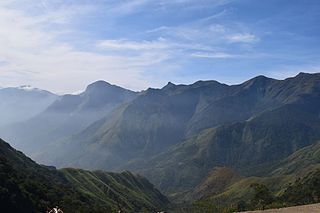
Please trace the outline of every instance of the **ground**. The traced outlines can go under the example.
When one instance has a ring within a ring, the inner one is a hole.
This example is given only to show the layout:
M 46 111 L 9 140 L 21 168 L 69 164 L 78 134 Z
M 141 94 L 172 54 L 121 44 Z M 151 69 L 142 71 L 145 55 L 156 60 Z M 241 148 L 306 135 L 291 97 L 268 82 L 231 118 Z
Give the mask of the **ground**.
M 291 207 L 278 209 L 273 209 L 262 211 L 249 211 L 246 213 L 320 213 L 320 204 L 310 204 L 312 205 L 307 205 Z M 242 212 L 245 213 L 247 212 Z

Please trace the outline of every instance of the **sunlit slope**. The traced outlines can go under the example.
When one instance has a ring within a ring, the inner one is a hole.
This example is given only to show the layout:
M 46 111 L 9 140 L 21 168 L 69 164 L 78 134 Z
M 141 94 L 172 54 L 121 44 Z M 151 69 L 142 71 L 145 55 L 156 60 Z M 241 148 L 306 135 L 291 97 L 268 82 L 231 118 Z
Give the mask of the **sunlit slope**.
M 142 212 L 160 210 L 165 208 L 169 201 L 143 177 L 128 172 L 124 172 L 119 174 L 103 172 L 91 172 L 73 169 L 64 169 L 60 171 L 52 167 L 43 166 L 36 163 L 22 153 L 10 147 L 8 144 L 1 140 L 0 145 L 0 201 L 5 212 L 44 212 L 47 207 L 51 207 L 58 205 L 66 212 L 115 212 L 120 209 L 130 212 Z

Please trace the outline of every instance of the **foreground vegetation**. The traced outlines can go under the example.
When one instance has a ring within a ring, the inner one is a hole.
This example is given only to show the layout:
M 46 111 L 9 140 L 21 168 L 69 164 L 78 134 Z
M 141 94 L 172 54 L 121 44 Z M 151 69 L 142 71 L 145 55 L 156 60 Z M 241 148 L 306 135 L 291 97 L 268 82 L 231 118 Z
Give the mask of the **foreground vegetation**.
M 0 140 L 0 195 L 1 211 L 6 212 L 45 212 L 47 208 L 51 208 L 57 205 L 67 213 L 82 213 L 117 212 L 121 210 L 125 212 L 147 212 L 160 210 L 168 204 L 168 200 L 143 177 L 127 172 L 119 173 L 95 172 L 73 169 L 64 169 L 60 171 L 52 167 L 41 166 L 37 164 L 22 153 L 15 150 L 6 143 Z
M 262 210 L 274 208 L 279 208 L 291 206 L 311 204 L 320 202 L 320 170 L 318 169 L 311 172 L 302 178 L 299 178 L 285 187 L 279 195 L 274 195 L 271 191 L 266 185 L 259 183 L 254 183 L 250 185 L 250 192 L 248 192 L 248 200 L 238 200 L 234 202 L 230 203 L 227 198 L 219 197 L 203 199 L 196 202 L 191 206 L 185 208 L 181 207 L 176 212 L 182 212 L 188 209 L 187 212 L 202 213 L 206 212 L 210 213 L 215 212 L 224 213 L 244 211 L 255 210 Z

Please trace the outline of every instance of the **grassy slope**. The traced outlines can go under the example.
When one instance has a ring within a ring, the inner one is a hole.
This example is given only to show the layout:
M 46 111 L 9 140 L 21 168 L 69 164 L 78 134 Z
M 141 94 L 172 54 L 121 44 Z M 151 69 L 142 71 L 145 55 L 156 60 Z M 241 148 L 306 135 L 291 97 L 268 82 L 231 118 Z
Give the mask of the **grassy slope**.
M 318 143 L 299 150 L 277 164 L 268 165 L 262 165 L 260 170 L 266 169 L 265 173 L 269 173 L 269 176 L 259 176 L 243 177 L 238 181 L 224 188 L 223 192 L 205 198 L 211 202 L 218 202 L 227 205 L 238 202 L 241 200 L 248 201 L 253 197 L 253 191 L 251 185 L 256 183 L 265 184 L 274 196 L 282 197 L 286 203 L 280 205 L 298 205 L 311 203 L 319 201 L 319 191 L 317 191 L 320 183 L 319 179 L 320 171 L 320 143 Z
M 126 171 L 121 173 L 110 173 L 99 171 L 92 172 L 78 169 L 62 169 L 61 171 L 72 185 L 76 187 L 76 189 L 97 201 L 103 205 L 118 206 L 124 209 L 128 209 L 134 212 L 146 212 L 152 210 L 154 211 L 159 210 L 168 204 L 168 199 L 157 190 L 144 178 Z
M 90 172 L 82 170 L 72 169 L 64 169 L 60 171 L 52 167 L 41 166 L 36 163 L 22 153 L 14 149 L 8 144 L 0 139 L 0 202 L 4 211 L 9 212 L 44 212 L 46 208 L 58 205 L 66 212 L 92 212 L 96 213 L 101 212 L 115 212 L 120 208 L 128 212 L 142 212 L 162 209 L 168 204 L 168 200 L 143 177 L 128 172 L 124 172 L 120 174 L 101 172 Z

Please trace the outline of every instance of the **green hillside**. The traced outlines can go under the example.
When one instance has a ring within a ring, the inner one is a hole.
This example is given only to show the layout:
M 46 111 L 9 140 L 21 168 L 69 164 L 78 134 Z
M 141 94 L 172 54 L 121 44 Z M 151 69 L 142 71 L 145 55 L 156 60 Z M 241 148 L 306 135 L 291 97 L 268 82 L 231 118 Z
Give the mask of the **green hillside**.
M 211 193 L 211 195 L 204 197 L 195 202 L 193 207 L 190 207 L 189 211 L 200 212 L 212 212 L 212 210 L 219 212 L 230 212 L 237 211 L 290 206 L 307 204 L 320 202 L 319 196 L 320 182 L 320 150 L 319 143 L 318 143 L 297 151 L 279 163 L 267 165 L 261 165 L 260 168 L 256 167 L 255 169 L 259 171 L 265 170 L 264 176 L 253 176 L 245 177 L 243 176 L 236 181 L 227 183 L 224 188 L 220 188 L 219 193 Z M 264 199 L 260 203 L 256 201 L 263 194 Z M 255 190 L 254 186 L 260 186 L 259 191 Z M 256 194 L 259 192 L 261 195 Z
M 70 169 L 57 170 L 53 167 L 42 166 L 37 164 L 22 153 L 17 151 L 1 140 L 0 143 L 0 199 L 1 207 L 4 212 L 43 212 L 48 208 L 57 205 L 67 212 L 116 212 L 120 209 L 126 212 L 146 212 L 160 210 L 167 207 L 168 200 L 144 178 L 129 172 L 118 173 L 110 173 L 98 171 L 92 172 L 82 170 Z
M 205 213 L 218 212 L 230 212 L 273 208 L 277 208 L 300 205 L 316 203 L 320 202 L 319 198 L 320 194 L 319 187 L 320 189 L 320 169 L 312 170 L 298 178 L 295 175 L 278 177 L 267 177 L 263 178 L 254 177 L 246 178 L 226 188 L 224 192 L 220 194 L 201 199 L 193 203 L 193 206 L 188 207 L 188 211 L 193 212 L 201 212 Z
M 133 212 L 144 212 L 160 210 L 168 204 L 168 199 L 157 190 L 144 178 L 138 175 L 135 175 L 127 171 L 120 173 L 109 173 L 101 171 L 97 171 L 91 172 L 78 169 L 61 169 L 62 172 L 70 183 L 79 191 L 83 194 L 89 196 L 101 205 L 107 205 L 123 209 L 124 210 L 129 210 Z

